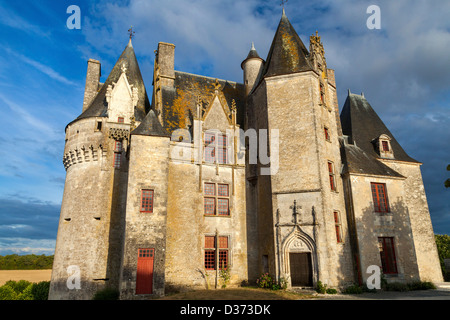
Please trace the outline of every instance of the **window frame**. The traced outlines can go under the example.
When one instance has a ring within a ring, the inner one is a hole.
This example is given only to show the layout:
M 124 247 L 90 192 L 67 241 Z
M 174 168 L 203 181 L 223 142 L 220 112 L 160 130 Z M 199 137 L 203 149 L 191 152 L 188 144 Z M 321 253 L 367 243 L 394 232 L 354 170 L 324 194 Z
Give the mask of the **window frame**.
M 230 265 L 230 237 L 226 235 L 219 235 L 218 237 L 215 235 L 205 235 L 204 240 L 204 266 L 205 270 L 214 271 L 217 266 L 220 270 L 227 269 Z M 222 241 L 226 238 L 226 246 L 222 246 L 223 242 Z M 224 269 L 221 266 L 221 261 L 225 261 Z M 209 245 L 212 241 L 213 246 Z M 216 261 L 216 257 L 218 258 L 218 262 Z M 206 240 L 209 238 L 209 242 Z
M 335 171 L 334 164 L 332 161 L 328 161 L 327 163 L 328 177 L 329 175 L 330 185 L 330 190 L 333 191 L 337 192 L 337 184 Z
M 203 143 L 204 150 L 203 154 L 205 163 L 216 164 L 228 164 L 229 160 L 228 153 L 228 135 L 221 132 L 204 132 Z
M 371 189 L 373 204 L 374 210 L 376 213 L 380 213 L 382 214 L 386 213 L 390 213 L 389 199 L 388 198 L 387 187 L 385 183 L 371 182 Z M 384 209 L 386 210 L 382 210 L 382 206 L 380 194 L 380 188 L 378 187 L 381 187 L 382 194 L 384 197 Z
M 115 140 L 114 144 L 114 148 L 113 167 L 116 169 L 120 169 L 122 160 L 123 142 L 118 140 Z
M 343 243 L 342 226 L 341 218 L 340 216 L 340 212 L 335 210 L 333 213 L 335 224 L 336 237 L 337 243 Z
M 155 197 L 154 189 L 141 189 L 140 206 L 140 212 L 143 213 L 153 213 L 154 211 L 154 195 Z M 145 197 L 149 199 L 149 204 L 144 207 L 144 192 L 150 192 L 151 194 L 151 198 L 149 197 Z M 150 207 L 151 205 L 151 209 Z
M 231 216 L 230 203 L 230 185 L 225 183 L 216 182 L 204 182 L 203 195 L 204 203 L 203 210 L 204 216 L 213 217 L 227 217 Z M 220 201 L 227 201 L 227 214 L 222 214 L 220 210 Z M 207 200 L 209 201 L 208 205 L 209 207 L 212 199 L 213 213 L 207 213 L 211 211 L 207 209 Z M 226 191 L 227 191 L 226 195 L 220 193 L 220 186 L 226 186 Z M 211 190 L 211 186 L 214 186 L 213 193 L 207 193 L 207 190 Z M 205 186 L 209 186 L 208 188 Z
M 394 237 L 378 237 L 378 245 L 380 253 L 380 258 L 382 266 L 383 274 L 394 275 L 398 275 L 398 270 L 396 253 L 395 246 L 395 241 Z

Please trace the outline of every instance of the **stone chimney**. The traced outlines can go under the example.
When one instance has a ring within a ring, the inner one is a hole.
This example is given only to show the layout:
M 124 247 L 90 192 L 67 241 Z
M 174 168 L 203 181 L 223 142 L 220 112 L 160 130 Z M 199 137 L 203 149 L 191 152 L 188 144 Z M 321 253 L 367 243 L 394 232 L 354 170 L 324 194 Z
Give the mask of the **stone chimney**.
M 83 108 L 82 113 L 86 110 L 92 101 L 95 97 L 98 91 L 101 74 L 101 64 L 98 60 L 89 59 L 88 64 L 86 80 L 85 92 L 83 104 Z
M 159 74 L 161 83 L 159 84 L 162 86 L 173 86 L 175 78 L 174 65 L 175 45 L 168 43 L 160 42 L 158 45 L 157 59 L 157 63 L 159 67 Z

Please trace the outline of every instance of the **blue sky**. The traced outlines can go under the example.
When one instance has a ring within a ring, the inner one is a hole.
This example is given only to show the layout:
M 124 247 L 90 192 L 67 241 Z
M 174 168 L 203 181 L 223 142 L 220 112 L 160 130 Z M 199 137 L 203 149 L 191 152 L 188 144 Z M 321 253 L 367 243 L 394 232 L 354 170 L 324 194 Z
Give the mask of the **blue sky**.
M 3 136 L 0 142 L 0 254 L 20 253 L 53 254 L 64 184 L 65 172 L 62 162 L 65 126 L 81 113 L 87 60 L 93 58 L 101 61 L 103 82 L 128 42 L 127 31 L 132 24 L 136 32 L 133 43 L 147 88 L 151 92 L 154 52 L 160 40 L 176 44 L 176 70 L 243 82 L 240 64 L 247 54 L 253 41 L 261 57 L 266 57 L 281 15 L 280 1 L 235 0 L 93 1 L 66 0 L 12 1 L 0 0 L 0 124 Z M 286 6 L 286 13 L 305 44 L 309 46 L 309 36 L 318 30 L 324 43 L 328 66 L 336 70 L 340 108 L 344 103 L 348 89 L 355 93 L 362 92 L 410 156 L 424 163 L 422 171 L 435 233 L 450 234 L 450 190 L 445 189 L 444 182 L 450 175 L 445 169 L 450 162 L 450 21 L 447 16 L 450 11 L 450 2 L 446 0 L 423 1 L 413 0 L 379 1 L 350 0 L 340 1 L 312 1 L 290 0 Z M 381 10 L 381 30 L 369 30 L 366 25 L 368 5 L 377 4 Z M 70 5 L 78 5 L 81 10 L 81 30 L 68 30 L 66 22 L 70 15 L 65 12 Z

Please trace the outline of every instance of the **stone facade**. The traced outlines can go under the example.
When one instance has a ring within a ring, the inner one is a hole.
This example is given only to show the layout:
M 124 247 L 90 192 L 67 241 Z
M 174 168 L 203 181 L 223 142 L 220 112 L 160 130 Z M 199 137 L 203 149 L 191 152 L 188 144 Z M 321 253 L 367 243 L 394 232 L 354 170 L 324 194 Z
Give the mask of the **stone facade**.
M 90 299 L 97 290 L 108 287 L 119 290 L 121 299 L 146 299 L 171 292 L 204 288 L 220 288 L 223 284 L 222 270 L 224 266 L 229 274 L 229 287 L 253 282 L 263 273 L 270 273 L 277 282 L 286 282 L 287 286 L 312 287 L 320 281 L 330 287 L 341 288 L 354 283 L 363 284 L 369 275 L 365 272 L 369 266 L 380 266 L 388 281 L 442 280 L 426 197 L 418 162 L 406 154 L 363 96 L 349 94 L 340 116 L 334 70 L 327 67 L 323 45 L 318 34 L 311 36 L 309 52 L 283 13 L 267 59 L 261 59 L 253 46 L 247 58 L 242 62 L 243 84 L 181 72 L 174 69 L 175 45 L 161 42 L 156 53 L 152 98 L 148 99 L 131 42 L 127 46 L 104 85 L 99 84 L 100 64 L 90 60 L 87 77 L 85 100 L 82 114 L 67 126 L 63 162 L 67 172 L 49 299 Z

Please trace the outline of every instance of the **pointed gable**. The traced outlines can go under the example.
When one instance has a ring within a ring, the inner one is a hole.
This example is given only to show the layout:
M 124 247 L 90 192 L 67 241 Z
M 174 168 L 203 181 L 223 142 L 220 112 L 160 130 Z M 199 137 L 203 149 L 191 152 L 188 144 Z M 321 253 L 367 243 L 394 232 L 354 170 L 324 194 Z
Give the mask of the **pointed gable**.
M 278 27 L 271 46 L 262 75 L 266 77 L 289 74 L 298 72 L 314 70 L 307 57 L 308 57 L 309 53 L 305 46 L 283 11 L 283 14 Z
M 126 66 L 126 74 L 129 85 L 137 89 L 137 101 L 134 113 L 136 121 L 142 121 L 145 117 L 148 110 L 150 110 L 150 105 L 143 80 L 132 44 L 130 39 L 130 41 L 122 53 L 109 75 L 107 79 L 96 96 L 88 107 L 76 120 L 91 117 L 103 117 L 107 116 L 108 107 L 107 96 L 108 87 L 111 86 L 118 82 L 122 74 L 122 70 L 124 65 Z
M 132 135 L 158 136 L 165 137 L 170 137 L 170 135 L 163 127 L 159 121 L 154 111 L 150 110 L 146 117 L 136 129 L 132 131 Z

